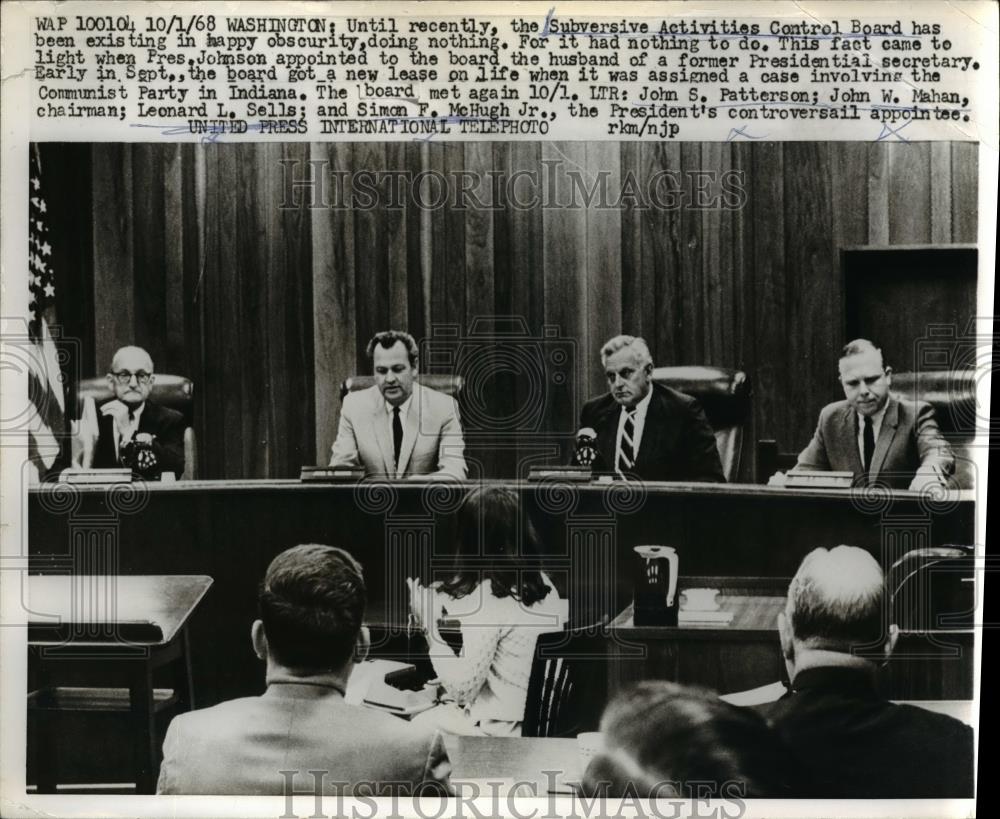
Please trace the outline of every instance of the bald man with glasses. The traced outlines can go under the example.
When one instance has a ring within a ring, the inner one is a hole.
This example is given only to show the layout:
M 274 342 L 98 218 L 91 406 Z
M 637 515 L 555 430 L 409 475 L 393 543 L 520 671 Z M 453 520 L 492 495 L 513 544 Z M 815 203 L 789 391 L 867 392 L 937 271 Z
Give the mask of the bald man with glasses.
M 172 473 L 178 478 L 184 470 L 184 453 L 183 440 L 185 425 L 183 414 L 148 400 L 155 380 L 153 360 L 143 348 L 126 345 L 115 353 L 107 378 L 115 397 L 98 407 L 98 437 L 93 450 L 92 468 L 130 467 L 134 474 L 147 480 L 160 480 L 162 473 Z

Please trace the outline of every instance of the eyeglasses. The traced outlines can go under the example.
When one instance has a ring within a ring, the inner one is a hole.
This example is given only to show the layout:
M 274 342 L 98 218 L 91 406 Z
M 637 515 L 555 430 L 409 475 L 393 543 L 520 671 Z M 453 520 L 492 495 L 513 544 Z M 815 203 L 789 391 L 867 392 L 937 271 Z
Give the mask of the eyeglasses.
M 126 370 L 111 373 L 119 385 L 128 385 L 134 376 L 138 384 L 145 386 L 149 384 L 153 375 L 144 371 L 140 371 L 133 373 Z

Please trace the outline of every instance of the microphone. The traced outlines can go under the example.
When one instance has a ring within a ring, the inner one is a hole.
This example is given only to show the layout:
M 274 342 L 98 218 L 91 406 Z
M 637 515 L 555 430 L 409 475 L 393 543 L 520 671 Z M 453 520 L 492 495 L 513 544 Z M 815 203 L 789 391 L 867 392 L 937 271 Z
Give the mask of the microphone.
M 592 428 L 587 427 L 579 429 L 576 436 L 576 444 L 572 462 L 573 466 L 591 467 L 597 458 L 598 453 L 596 445 L 597 437 L 597 432 Z

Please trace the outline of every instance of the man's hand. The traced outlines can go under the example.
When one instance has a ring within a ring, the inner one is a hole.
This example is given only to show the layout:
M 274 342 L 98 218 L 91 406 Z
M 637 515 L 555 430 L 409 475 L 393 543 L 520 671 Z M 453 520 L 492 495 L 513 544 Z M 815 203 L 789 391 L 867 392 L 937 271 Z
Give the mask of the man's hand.
M 121 434 L 127 430 L 128 424 L 128 406 L 119 400 L 115 399 L 102 405 L 100 409 L 101 413 L 105 416 L 111 416 L 114 420 L 115 425 Z
M 918 492 L 935 490 L 940 491 L 938 488 L 948 488 L 947 483 L 944 477 L 937 469 L 932 466 L 921 466 L 917 471 L 908 488 L 912 491 Z

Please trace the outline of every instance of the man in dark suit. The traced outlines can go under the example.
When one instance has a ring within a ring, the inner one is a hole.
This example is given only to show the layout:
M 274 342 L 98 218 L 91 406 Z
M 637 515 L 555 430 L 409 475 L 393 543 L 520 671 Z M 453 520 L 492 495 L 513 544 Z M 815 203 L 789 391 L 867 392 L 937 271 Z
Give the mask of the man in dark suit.
M 803 770 L 804 780 L 796 790 L 805 798 L 960 798 L 973 796 L 973 729 L 950 717 L 913 706 L 891 704 L 877 694 L 875 682 L 877 660 L 890 654 L 898 636 L 895 624 L 885 628 L 886 605 L 883 572 L 874 558 L 866 550 L 840 545 L 832 550 L 816 549 L 805 558 L 790 585 L 785 612 L 779 615 L 778 631 L 791 686 L 789 694 L 758 709 L 788 745 Z
M 941 436 L 931 405 L 922 402 L 916 403 L 896 399 L 890 393 L 892 370 L 884 365 L 881 350 L 864 338 L 846 344 L 839 365 L 840 379 L 846 400 L 828 404 L 822 411 L 812 440 L 799 457 L 795 469 L 810 471 L 850 471 L 858 484 L 882 483 L 892 487 L 918 491 L 929 485 L 943 484 L 954 469 L 954 457 L 946 440 Z
M 601 358 L 611 392 L 585 403 L 581 415 L 581 429 L 591 428 L 596 434 L 597 457 L 592 464 L 593 470 L 612 472 L 625 479 L 636 478 L 648 481 L 692 481 L 721 482 L 725 480 L 713 431 L 696 399 L 652 382 L 653 361 L 644 339 L 622 334 L 609 340 L 601 349 Z
M 297 546 L 278 555 L 269 565 L 259 595 L 260 618 L 253 623 L 251 637 L 255 653 L 266 662 L 267 689 L 262 696 L 237 699 L 174 717 L 167 731 L 157 792 L 172 794 L 288 795 L 293 792 L 331 795 L 450 794 L 450 764 L 440 733 L 403 721 L 390 714 L 346 703 L 344 697 L 356 657 L 363 660 L 369 645 L 368 629 L 362 625 L 367 594 L 360 565 L 342 549 L 311 544 Z
M 162 473 L 171 472 L 179 478 L 184 469 L 184 451 L 183 442 L 185 423 L 181 413 L 148 400 L 155 378 L 151 357 L 143 348 L 127 345 L 116 352 L 107 378 L 115 397 L 98 407 L 98 435 L 90 466 L 97 468 L 130 467 L 134 473 L 148 480 L 159 480 Z

